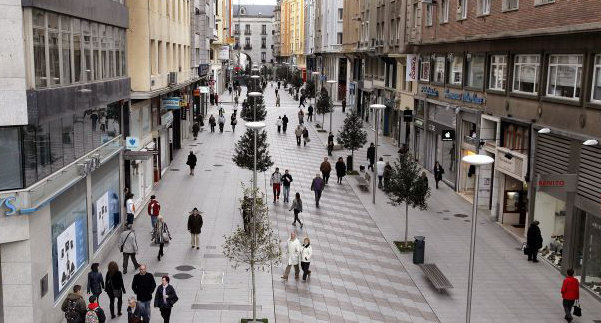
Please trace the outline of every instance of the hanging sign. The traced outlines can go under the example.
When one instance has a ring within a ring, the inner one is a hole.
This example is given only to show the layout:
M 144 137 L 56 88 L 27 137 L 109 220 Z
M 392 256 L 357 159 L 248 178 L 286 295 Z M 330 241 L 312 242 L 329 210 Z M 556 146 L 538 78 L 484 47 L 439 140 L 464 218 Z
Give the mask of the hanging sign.
M 408 54 L 406 60 L 407 64 L 406 73 L 406 81 L 416 81 L 417 79 L 417 55 L 413 54 Z
M 455 131 L 453 130 L 443 130 L 441 136 L 441 141 L 454 141 L 455 139 Z

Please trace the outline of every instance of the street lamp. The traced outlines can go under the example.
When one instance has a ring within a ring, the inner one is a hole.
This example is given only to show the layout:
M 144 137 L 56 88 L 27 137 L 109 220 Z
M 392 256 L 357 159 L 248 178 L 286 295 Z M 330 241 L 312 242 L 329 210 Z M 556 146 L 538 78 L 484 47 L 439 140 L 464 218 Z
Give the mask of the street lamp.
M 376 114 L 375 119 L 375 156 L 376 164 L 375 162 L 374 167 L 373 186 L 373 196 L 372 201 L 375 205 L 376 187 L 376 180 L 378 168 L 377 166 L 378 156 L 378 148 L 379 126 L 379 115 L 380 111 L 386 108 L 386 106 L 382 104 L 373 104 L 369 107 L 374 110 L 375 110 Z
M 327 83 L 330 84 L 330 98 L 332 101 L 333 104 L 333 85 L 338 82 L 335 80 L 328 80 Z M 330 112 L 330 132 L 332 132 L 332 119 L 333 105 L 332 108 Z
M 253 97 L 253 121 L 257 122 L 256 115 L 256 102 L 258 97 L 262 97 L 264 95 L 260 92 L 251 92 L 247 94 L 249 97 Z
M 260 76 L 258 75 L 251 75 L 251 77 L 254 81 L 253 82 L 253 86 L 256 87 L 256 82 L 258 78 L 259 80 Z
M 470 245 L 469 265 L 467 298 L 466 319 L 466 323 L 470 323 L 471 317 L 471 313 L 472 293 L 473 285 L 474 263 L 477 222 L 478 191 L 480 168 L 479 166 L 492 164 L 495 160 L 489 156 L 478 154 L 473 155 L 469 155 L 462 158 L 462 161 L 470 165 L 475 167 L 475 180 L 473 208 L 471 221 L 472 223 Z
M 246 122 L 246 127 L 254 131 L 254 151 L 253 174 L 253 193 L 252 216 L 252 238 L 251 257 L 254 261 L 254 253 L 256 246 L 256 201 L 257 179 L 257 132 L 265 127 L 265 123 L 261 122 Z M 253 322 L 257 322 L 256 319 L 256 292 L 255 273 L 254 264 L 252 264 L 251 267 L 252 284 L 253 312 Z

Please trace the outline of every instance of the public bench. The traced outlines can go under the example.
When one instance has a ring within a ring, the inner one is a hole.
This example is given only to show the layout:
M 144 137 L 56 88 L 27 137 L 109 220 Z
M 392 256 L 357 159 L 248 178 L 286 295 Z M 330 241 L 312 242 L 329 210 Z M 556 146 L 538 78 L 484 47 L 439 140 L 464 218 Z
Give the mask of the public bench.
M 444 289 L 449 289 L 454 287 L 451 283 L 435 264 L 422 264 L 418 266 L 422 269 L 422 270 L 428 279 L 432 284 L 439 292 Z

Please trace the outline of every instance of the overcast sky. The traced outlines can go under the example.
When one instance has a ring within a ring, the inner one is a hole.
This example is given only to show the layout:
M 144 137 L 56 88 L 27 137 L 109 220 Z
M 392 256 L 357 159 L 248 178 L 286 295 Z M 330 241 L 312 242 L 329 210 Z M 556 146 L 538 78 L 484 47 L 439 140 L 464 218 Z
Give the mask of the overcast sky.
M 243 4 L 248 4 L 267 5 L 274 5 L 276 4 L 276 0 L 232 0 L 232 4 L 237 5 L 238 3 Z

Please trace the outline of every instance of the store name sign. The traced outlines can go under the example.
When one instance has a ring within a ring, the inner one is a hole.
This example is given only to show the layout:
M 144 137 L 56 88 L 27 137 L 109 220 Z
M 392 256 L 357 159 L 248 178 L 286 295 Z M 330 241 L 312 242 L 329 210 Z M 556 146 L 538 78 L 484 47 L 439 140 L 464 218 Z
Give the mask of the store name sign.
M 164 109 L 172 110 L 174 109 L 176 110 L 180 108 L 180 102 L 182 101 L 181 97 L 171 97 L 167 98 L 163 98 L 162 100 L 162 104 Z
M 421 93 L 423 93 L 427 95 L 428 96 L 438 97 L 439 95 L 439 91 L 435 88 L 434 88 L 427 86 L 422 86 L 421 91 Z
M 572 174 L 538 174 L 536 181 L 536 188 L 538 191 L 551 192 L 576 192 L 577 186 L 577 181 L 578 175 Z
M 565 187 L 565 181 L 561 180 L 553 181 L 547 181 L 539 180 L 537 184 L 538 184 L 539 187 Z
M 484 98 L 480 97 L 475 93 L 465 92 L 452 92 L 448 89 L 446 89 L 445 88 L 444 97 L 448 99 L 461 101 L 469 103 L 479 104 L 483 104 L 485 102 Z
M 0 198 L 0 208 L 2 211 L 0 214 L 0 216 L 4 215 L 5 216 L 10 216 L 16 214 L 17 210 L 16 205 L 17 204 L 16 197 L 12 196 L 10 197 Z

